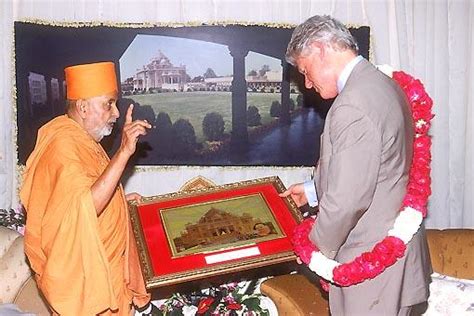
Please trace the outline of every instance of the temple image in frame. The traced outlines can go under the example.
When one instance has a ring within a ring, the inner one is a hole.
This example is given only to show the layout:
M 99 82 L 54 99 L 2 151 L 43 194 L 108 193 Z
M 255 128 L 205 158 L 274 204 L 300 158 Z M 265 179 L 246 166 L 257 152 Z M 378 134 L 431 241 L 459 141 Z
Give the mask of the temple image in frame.
M 277 238 L 284 236 L 262 196 L 258 194 L 228 200 L 206 203 L 196 206 L 163 210 L 161 212 L 167 234 L 168 241 L 173 256 L 187 255 L 196 253 L 213 251 L 236 247 Z M 257 229 L 258 225 L 267 226 L 266 233 L 262 234 L 262 230 Z

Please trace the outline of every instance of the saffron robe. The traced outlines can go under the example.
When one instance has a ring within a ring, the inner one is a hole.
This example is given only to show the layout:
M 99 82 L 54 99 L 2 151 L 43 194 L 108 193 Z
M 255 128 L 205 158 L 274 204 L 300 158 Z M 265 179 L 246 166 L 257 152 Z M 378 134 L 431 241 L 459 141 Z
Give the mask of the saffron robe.
M 27 212 L 27 218 L 25 234 L 25 252 L 35 273 L 38 286 L 55 312 L 61 315 L 94 315 L 99 314 L 130 315 L 132 297 L 137 306 L 144 305 L 149 299 L 140 270 L 135 242 L 132 235 L 126 201 L 123 188 L 119 185 L 103 212 L 98 217 L 92 199 L 91 187 L 105 169 L 110 160 L 100 144 L 94 141 L 81 126 L 65 115 L 52 120 L 39 129 L 37 143 L 27 162 L 20 197 Z

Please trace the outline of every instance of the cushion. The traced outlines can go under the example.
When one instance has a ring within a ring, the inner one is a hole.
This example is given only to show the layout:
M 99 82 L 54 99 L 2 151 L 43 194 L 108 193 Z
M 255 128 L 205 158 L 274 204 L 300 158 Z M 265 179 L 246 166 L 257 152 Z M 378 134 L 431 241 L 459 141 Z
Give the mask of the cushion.
M 452 315 L 461 316 L 466 315 L 474 316 L 474 280 L 460 279 L 443 275 L 437 273 L 433 273 L 432 278 L 432 282 L 430 285 L 430 296 L 428 300 L 428 307 L 426 311 L 423 315 L 429 316 L 440 315 Z
M 5 303 L 11 303 L 20 288 L 31 274 L 29 266 L 27 265 L 24 253 L 23 236 L 15 231 L 2 226 L 0 226 L 0 304 Z
M 308 280 L 308 278 L 301 274 L 290 274 L 273 277 L 263 282 L 260 287 L 261 293 L 267 296 L 276 304 L 278 311 L 278 315 L 284 316 L 325 315 L 329 315 L 329 309 L 327 297 L 327 293 L 323 292 L 317 285 Z
M 30 277 L 22 286 L 14 300 L 14 303 L 23 311 L 32 313 L 38 316 L 47 316 L 51 315 L 51 314 L 47 306 L 46 301 L 41 294 L 38 289 L 35 281 L 33 277 Z
M 438 273 L 464 279 L 474 279 L 474 229 L 447 229 L 445 230 L 427 229 L 427 236 L 433 270 Z
M 10 303 L 8 304 L 0 304 L 0 315 L 9 316 L 35 316 L 35 314 L 29 313 L 25 313 L 20 310 L 16 305 Z

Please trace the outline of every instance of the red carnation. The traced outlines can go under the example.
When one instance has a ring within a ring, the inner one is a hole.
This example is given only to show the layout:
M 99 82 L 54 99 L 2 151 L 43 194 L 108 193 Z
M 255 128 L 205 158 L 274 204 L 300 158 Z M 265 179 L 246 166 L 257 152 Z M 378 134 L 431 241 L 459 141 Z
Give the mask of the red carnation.
M 431 170 L 429 162 L 430 162 L 430 158 L 423 155 L 417 154 L 418 155 L 414 155 L 412 161 L 411 170 L 418 170 L 425 173 L 429 174 Z
M 203 314 L 207 311 L 208 311 L 211 305 L 214 301 L 214 298 L 210 297 L 206 297 L 208 298 L 201 299 L 198 305 L 198 309 L 197 314 Z
M 418 198 L 418 199 L 412 196 L 407 195 L 404 199 L 403 204 L 404 206 L 413 208 L 421 213 L 423 217 L 426 217 L 427 213 L 427 209 L 426 202 L 423 198 Z
M 416 138 L 414 142 L 414 147 L 415 151 L 418 151 L 418 153 L 425 151 L 429 151 L 430 149 L 431 143 L 431 139 L 430 137 L 426 135 L 422 135 L 422 136 Z
M 380 261 L 384 266 L 386 268 L 392 265 L 396 262 L 397 259 L 396 258 L 392 253 L 388 254 L 384 253 L 379 253 L 377 254 Z
M 329 283 L 322 279 L 319 279 L 319 284 L 320 282 L 321 287 L 325 292 L 329 292 L 330 287 L 329 284 Z
M 371 279 L 372 278 L 373 278 L 379 274 L 383 271 L 385 267 L 382 265 L 381 261 L 375 253 L 369 252 L 364 252 L 360 257 L 356 258 L 356 261 L 358 261 L 362 267 L 366 276 Z
M 350 281 L 349 276 L 350 269 L 349 264 L 342 264 L 333 269 L 333 276 L 334 282 L 341 286 L 348 286 L 352 284 Z
M 402 89 L 409 85 L 413 80 L 413 77 L 412 77 L 405 73 L 401 71 L 395 71 L 394 73 L 393 71 L 392 77 L 400 86 Z
M 425 93 L 425 91 L 423 85 L 420 80 L 413 80 L 403 89 L 407 95 L 408 98 L 410 102 L 413 102 L 419 100 Z
M 432 109 L 433 102 L 430 96 L 425 92 L 420 98 L 421 99 L 417 100 L 417 104 L 421 107 L 426 108 L 430 110 Z
M 427 134 L 430 128 L 431 124 L 426 122 L 423 124 L 415 124 L 415 133 L 418 134 Z
M 431 190 L 429 185 L 420 185 L 416 183 L 410 183 L 408 186 L 408 192 L 413 195 L 416 196 L 416 203 L 419 204 L 421 203 L 426 204 L 427 200 L 431 193 Z
M 349 279 L 351 280 L 351 284 L 356 284 L 362 282 L 367 276 L 367 272 L 364 268 L 360 261 L 357 260 L 357 257 L 356 260 L 352 261 L 353 262 L 348 263 L 349 269 Z
M 307 265 L 311 259 L 311 255 L 313 251 L 318 251 L 318 249 L 309 239 L 309 234 L 313 225 L 314 225 L 315 221 L 313 218 L 308 218 L 303 221 L 295 227 L 291 241 L 292 242 L 295 254 Z
M 391 247 L 393 247 L 393 252 L 396 257 L 399 258 L 403 257 L 403 256 L 405 252 L 406 246 L 403 241 L 399 238 L 392 236 L 387 236 L 382 242 L 390 244 Z
M 426 108 L 418 106 L 412 109 L 412 116 L 414 121 L 416 122 L 421 119 L 422 119 L 426 122 L 428 122 L 432 117 L 433 116 L 429 108 Z
M 236 303 L 231 303 L 226 306 L 229 310 L 240 310 L 242 306 L 240 305 L 242 304 Z
M 423 172 L 427 170 L 423 170 L 420 168 L 418 169 L 412 169 L 410 172 L 410 184 L 416 184 L 420 186 L 425 186 L 429 184 L 430 182 L 430 176 L 428 172 Z
M 427 150 L 420 150 L 414 151 L 413 158 L 415 160 L 419 160 L 417 159 L 422 158 L 428 161 L 431 161 L 431 156 L 430 147 L 429 145 Z M 421 136 L 417 138 L 424 137 L 422 136 Z M 427 166 L 429 165 L 428 163 Z
M 412 167 L 410 170 L 410 176 L 412 175 L 419 174 L 425 177 L 430 177 L 431 169 L 429 166 L 429 165 L 424 164 L 420 164 L 412 163 Z M 410 179 L 410 181 L 414 181 L 416 179 Z

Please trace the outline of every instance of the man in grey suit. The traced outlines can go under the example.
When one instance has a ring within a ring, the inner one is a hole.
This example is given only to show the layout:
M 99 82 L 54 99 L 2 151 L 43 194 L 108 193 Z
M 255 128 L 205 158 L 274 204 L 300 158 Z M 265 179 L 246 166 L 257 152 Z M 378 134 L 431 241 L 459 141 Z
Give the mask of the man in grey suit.
M 313 88 L 325 99 L 337 97 L 327 115 L 321 141 L 320 156 L 313 181 L 291 185 L 281 196 L 291 196 L 298 206 L 308 203 L 312 206 L 318 205 L 319 209 L 316 222 L 310 233 L 310 240 L 315 243 L 323 254 L 340 262 L 348 262 L 364 252 L 370 251 L 377 242 L 381 241 L 392 227 L 400 209 L 405 194 L 412 154 L 414 131 L 409 105 L 403 92 L 393 80 L 379 71 L 359 54 L 357 43 L 345 26 L 329 16 L 314 16 L 296 28 L 287 49 L 286 58 L 305 77 L 305 85 L 308 89 Z M 407 246 L 405 255 L 376 278 L 348 287 L 331 286 L 329 293 L 330 310 L 333 315 L 409 315 L 415 305 L 425 302 L 428 298 L 431 267 L 423 225 Z

